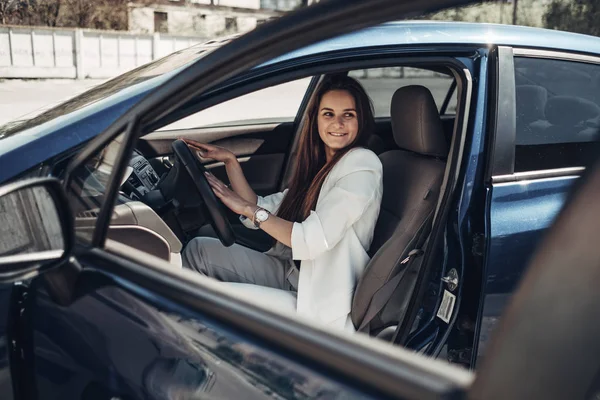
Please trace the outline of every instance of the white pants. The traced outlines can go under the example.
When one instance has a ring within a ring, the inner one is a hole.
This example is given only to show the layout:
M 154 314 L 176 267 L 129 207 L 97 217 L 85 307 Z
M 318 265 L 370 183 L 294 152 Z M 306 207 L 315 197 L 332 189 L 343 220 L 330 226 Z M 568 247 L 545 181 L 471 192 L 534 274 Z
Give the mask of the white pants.
M 183 267 L 194 270 L 204 275 L 212 277 L 220 281 L 228 282 L 245 283 L 292 291 L 296 290 L 290 283 L 288 279 L 292 267 L 291 260 L 286 260 L 267 254 L 253 250 L 237 244 L 227 247 L 223 246 L 218 239 L 207 237 L 197 237 L 190 241 L 182 253 L 182 259 Z
M 271 309 L 276 308 L 287 313 L 296 311 L 296 288 L 290 282 L 290 278 L 295 284 L 295 279 L 291 278 L 294 268 L 291 260 L 286 260 L 235 244 L 229 247 L 224 247 L 218 239 L 209 237 L 196 237 L 188 243 L 182 254 L 183 267 L 190 269 L 223 282 L 235 291 L 238 296 L 247 300 L 261 304 Z

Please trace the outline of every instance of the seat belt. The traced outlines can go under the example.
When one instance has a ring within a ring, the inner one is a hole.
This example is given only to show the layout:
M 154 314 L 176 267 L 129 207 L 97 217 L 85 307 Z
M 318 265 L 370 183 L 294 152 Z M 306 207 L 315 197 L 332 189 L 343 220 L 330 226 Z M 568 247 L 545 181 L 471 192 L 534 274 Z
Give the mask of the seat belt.
M 424 222 L 423 227 L 417 235 L 416 247 L 408 253 L 407 257 L 400 261 L 400 265 L 405 265 L 405 267 L 400 269 L 395 275 L 376 291 L 372 298 L 364 317 L 357 331 L 366 333 L 370 333 L 370 324 L 378 314 L 387 304 L 402 280 L 405 274 L 411 267 L 415 260 L 425 253 L 421 248 L 426 241 L 431 229 L 431 224 L 434 213 L 433 209 Z

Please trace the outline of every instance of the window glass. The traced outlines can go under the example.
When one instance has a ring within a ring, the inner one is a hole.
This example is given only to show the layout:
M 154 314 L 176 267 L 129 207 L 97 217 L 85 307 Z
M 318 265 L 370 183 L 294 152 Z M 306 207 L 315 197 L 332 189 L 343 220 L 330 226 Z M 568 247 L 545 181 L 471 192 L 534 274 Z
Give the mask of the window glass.
M 598 151 L 597 132 L 600 122 L 600 65 L 550 59 L 515 57 L 516 111 L 516 135 L 515 172 L 571 167 L 584 165 L 587 157 Z
M 124 90 L 145 81 L 162 76 L 175 74 L 180 70 L 206 56 L 231 40 L 227 38 L 213 40 L 181 50 L 132 70 L 97 86 L 59 105 L 48 108 L 44 107 L 44 111 L 40 114 L 36 112 L 27 116 L 0 126 L 0 140 L 41 125 L 56 118 L 70 114 L 89 106 L 97 102 L 103 101 L 111 96 L 119 97 Z
M 164 12 L 154 12 L 154 32 L 164 33 L 168 33 L 168 14 Z
M 226 126 L 275 121 L 273 122 L 293 121 L 299 109 L 310 82 L 311 78 L 305 78 L 285 83 L 253 92 L 216 105 L 179 120 L 160 129 L 165 130 L 189 129 L 210 126 Z
M 85 243 L 91 243 L 93 233 L 100 210 L 105 203 L 105 190 L 116 161 L 118 153 L 125 135 L 121 134 L 104 147 L 84 164 L 80 165 L 72 174 L 72 180 L 68 189 L 68 195 L 71 207 L 75 217 L 75 231 L 77 239 Z
M 376 117 L 389 117 L 391 100 L 394 93 L 399 88 L 411 85 L 419 85 L 427 87 L 431 92 L 437 105 L 440 110 L 453 81 L 453 77 L 451 76 L 424 69 L 408 67 L 390 67 L 388 68 L 377 68 L 351 71 L 349 75 L 355 78 L 361 83 L 372 100 Z M 445 114 L 456 114 L 456 90 L 445 112 Z

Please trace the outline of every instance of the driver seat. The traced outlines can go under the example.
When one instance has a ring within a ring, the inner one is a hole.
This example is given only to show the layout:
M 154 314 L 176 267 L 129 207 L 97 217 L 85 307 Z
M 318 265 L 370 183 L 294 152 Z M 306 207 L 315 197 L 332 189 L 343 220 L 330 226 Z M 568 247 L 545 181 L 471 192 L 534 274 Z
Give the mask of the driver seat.
M 446 164 L 448 149 L 441 120 L 433 96 L 426 87 L 414 85 L 400 88 L 394 93 L 391 103 L 391 122 L 394 140 L 399 149 L 385 152 L 379 156 L 383 166 L 383 197 L 371 247 L 369 252 L 372 257 L 356 287 L 351 312 L 351 318 L 355 327 L 359 330 L 376 336 L 388 326 L 398 325 L 402 318 L 413 289 L 416 273 L 415 268 L 405 269 L 412 263 L 401 263 L 415 247 L 419 236 L 429 236 L 428 228 L 438 200 Z M 380 295 L 376 301 L 374 297 L 387 284 L 397 274 L 404 274 L 396 287 L 395 282 L 387 286 L 396 288 L 382 303 Z

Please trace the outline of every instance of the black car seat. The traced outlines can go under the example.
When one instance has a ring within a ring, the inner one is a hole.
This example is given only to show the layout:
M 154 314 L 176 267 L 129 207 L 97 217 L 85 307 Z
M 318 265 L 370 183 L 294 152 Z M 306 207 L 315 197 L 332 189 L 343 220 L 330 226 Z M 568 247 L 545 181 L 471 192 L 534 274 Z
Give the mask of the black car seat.
M 416 239 L 433 214 L 439 197 L 446 163 L 448 148 L 438 110 L 432 95 L 426 87 L 413 85 L 398 89 L 393 96 L 391 104 L 391 117 L 394 140 L 400 149 L 387 151 L 380 155 L 383 167 L 383 183 L 384 187 L 381 209 L 370 250 L 372 258 L 356 288 L 352 305 L 351 318 L 356 328 L 374 334 L 383 328 L 396 324 L 412 292 L 411 284 L 414 280 L 412 275 L 405 274 L 399 284 L 396 293 L 405 289 L 401 296 L 393 296 L 385 307 L 378 307 L 372 300 L 377 292 L 399 272 L 408 265 L 400 263 L 414 248 Z M 373 310 L 378 312 L 372 316 Z
M 367 143 L 367 147 L 376 154 L 379 155 L 385 151 L 385 144 L 382 138 L 374 134 L 372 134 L 369 138 Z
M 545 110 L 546 117 L 551 125 L 543 131 L 544 137 L 544 142 L 551 143 L 560 143 L 565 141 L 565 138 L 570 138 L 574 141 L 578 141 L 577 137 L 579 132 L 588 127 L 589 122 L 600 116 L 600 106 L 593 102 L 580 97 L 560 95 L 552 97 L 548 99 Z
M 543 129 L 533 129 L 530 135 L 523 135 L 518 130 L 515 151 L 515 171 L 527 171 L 556 168 L 575 165 L 580 165 L 583 155 L 581 150 L 573 150 L 572 143 L 593 141 L 600 121 L 600 108 L 596 103 L 580 97 L 560 95 L 551 97 L 547 100 L 544 113 L 546 120 Z M 589 145 L 586 150 L 592 151 Z

